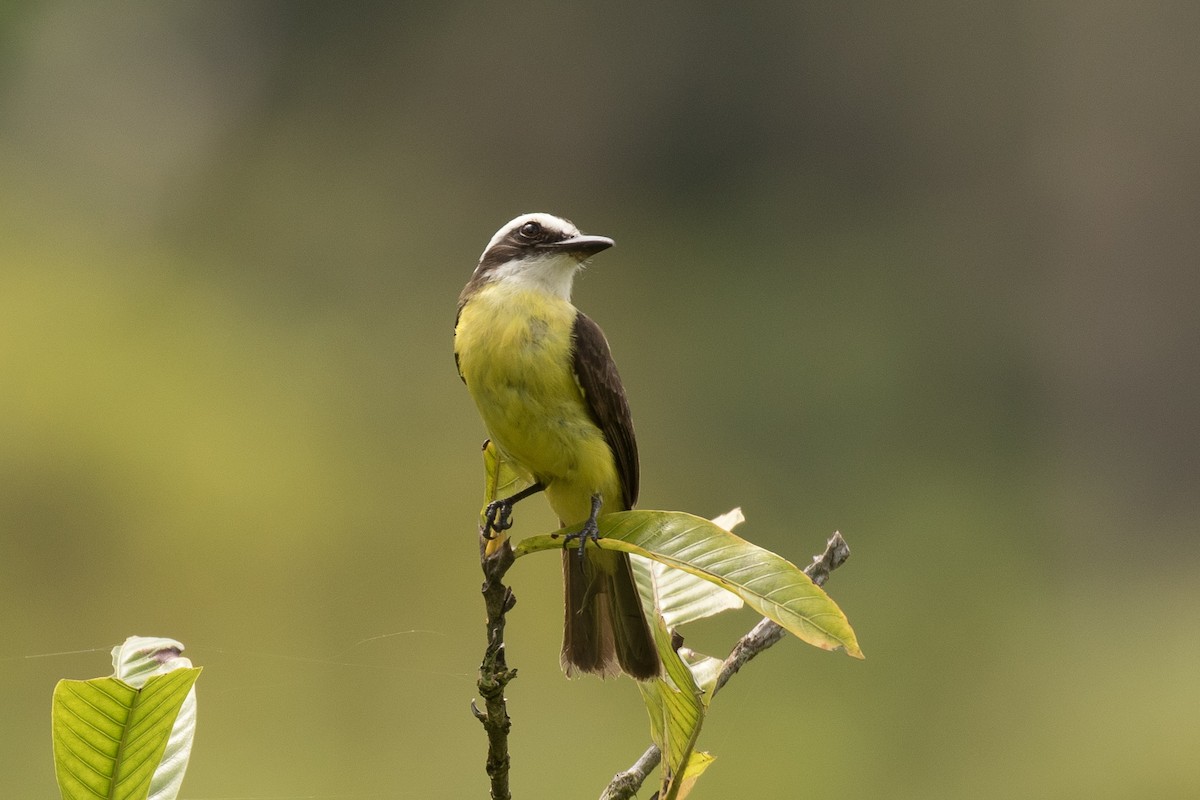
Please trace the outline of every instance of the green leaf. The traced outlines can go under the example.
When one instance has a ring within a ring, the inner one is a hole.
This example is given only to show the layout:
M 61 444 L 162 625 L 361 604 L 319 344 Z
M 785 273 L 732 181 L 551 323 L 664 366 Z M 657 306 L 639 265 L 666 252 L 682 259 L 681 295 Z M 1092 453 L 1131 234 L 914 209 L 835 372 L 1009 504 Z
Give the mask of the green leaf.
M 114 663 L 119 673 L 124 669 L 128 681 L 118 677 L 60 681 L 53 692 L 52 728 L 57 780 L 63 800 L 95 800 L 100 797 L 115 800 L 172 800 L 178 793 L 194 728 L 194 684 L 201 670 L 177 655 L 182 646 L 171 640 L 154 640 L 135 637 L 114 650 Z M 169 760 L 163 761 L 183 706 L 191 697 L 191 730 L 179 733 Z M 166 649 L 152 649 L 154 643 L 171 643 Z M 155 661 L 159 666 L 150 668 L 147 660 Z
M 650 681 L 642 681 L 637 684 L 650 717 L 651 737 L 663 755 L 662 778 L 659 795 L 664 800 L 672 800 L 678 797 L 680 783 L 678 779 L 693 750 L 705 716 L 706 704 L 690 670 L 671 646 L 671 637 L 656 608 L 651 602 L 649 619 L 657 650 L 664 668 L 664 675 Z
M 652 681 L 643 681 L 637 683 L 650 718 L 652 739 L 663 754 L 663 790 L 659 796 L 669 799 L 671 778 L 679 772 L 680 764 L 685 763 L 695 744 L 703 722 L 705 710 L 698 691 L 693 692 L 694 683 L 684 680 L 684 690 L 676 688 L 674 680 L 669 681 L 663 678 L 657 678 Z
M 705 752 L 697 751 L 692 753 L 685 768 L 678 778 L 679 789 L 675 800 L 684 800 L 690 793 L 701 774 L 715 761 L 715 757 Z
M 710 581 L 653 559 L 632 555 L 636 576 L 644 576 L 638 583 L 645 601 L 647 591 L 654 591 L 659 597 L 664 620 L 669 629 L 675 629 L 685 624 L 709 617 L 728 610 L 733 610 L 743 607 L 744 603 L 740 596 L 724 589 Z
M 658 608 L 668 629 L 673 630 L 687 623 L 709 617 L 725 611 L 741 608 L 745 603 L 737 594 L 725 590 L 708 580 L 660 562 L 638 556 L 632 556 L 635 577 L 645 606 Z M 711 521 L 728 532 L 745 520 L 741 508 L 737 508 Z
M 800 569 L 780 556 L 748 542 L 705 519 L 681 512 L 638 510 L 603 515 L 598 521 L 601 547 L 620 550 L 645 557 L 703 578 L 739 595 L 746 603 L 804 641 L 823 649 L 843 648 L 850 656 L 863 657 L 852 628 L 837 604 Z M 516 556 L 562 546 L 563 536 L 579 530 L 579 525 L 555 533 L 522 540 L 514 550 Z
M 638 683 L 651 720 L 652 738 L 665 756 L 658 796 L 668 800 L 681 800 L 688 795 L 699 777 L 713 760 L 711 755 L 694 750 L 713 692 L 722 662 L 682 647 L 674 648 L 670 631 L 679 625 L 744 605 L 740 597 L 706 580 L 646 557 L 631 555 L 634 574 L 644 606 L 648 611 L 665 675 L 654 681 Z M 739 508 L 711 520 L 719 528 L 728 531 L 745 520 Z

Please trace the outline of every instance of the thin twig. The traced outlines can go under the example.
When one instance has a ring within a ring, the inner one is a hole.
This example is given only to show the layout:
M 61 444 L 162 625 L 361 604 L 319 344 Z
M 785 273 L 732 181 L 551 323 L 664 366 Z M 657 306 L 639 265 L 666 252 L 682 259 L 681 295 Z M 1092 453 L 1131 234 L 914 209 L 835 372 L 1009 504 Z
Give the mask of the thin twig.
M 652 744 L 635 763 L 627 770 L 616 774 L 601 796 L 600 800 L 626 800 L 634 797 L 647 777 L 659 764 L 661 760 L 661 753 L 658 747 Z
M 784 629 L 772 620 L 764 617 L 756 626 L 739 640 L 723 663 L 713 690 L 714 696 L 742 666 L 782 639 L 786 633 Z M 650 773 L 661 762 L 661 753 L 657 745 L 651 744 L 638 760 L 627 770 L 616 774 L 601 796 L 601 800 L 629 800 L 634 797 Z M 813 562 L 803 570 L 817 586 L 823 586 L 832 571 L 841 566 L 849 558 L 850 550 L 840 533 L 836 532 L 829 538 L 824 553 L 813 557 Z
M 480 538 L 481 564 L 485 577 L 482 589 L 487 615 L 487 645 L 481 665 L 477 688 L 486 708 L 481 711 L 473 700 L 471 706 L 473 714 L 482 723 L 488 738 L 488 749 L 485 767 L 490 780 L 492 800 L 511 800 L 509 785 L 510 759 L 507 741 L 512 722 L 508 716 L 504 694 L 507 684 L 516 677 L 517 671 L 508 669 L 505 657 L 504 636 L 505 614 L 515 605 L 516 599 L 510 588 L 502 583 L 502 578 L 514 561 L 513 552 L 507 541 L 489 555 L 485 554 L 487 540 Z
M 754 628 L 739 640 L 723 663 L 713 690 L 714 696 L 742 666 L 783 638 L 786 631 L 774 621 L 764 617 Z M 850 550 L 840 533 L 836 531 L 827 542 L 827 547 L 823 553 L 814 557 L 812 562 L 803 570 L 817 586 L 823 586 L 833 570 L 839 567 L 849 558 Z

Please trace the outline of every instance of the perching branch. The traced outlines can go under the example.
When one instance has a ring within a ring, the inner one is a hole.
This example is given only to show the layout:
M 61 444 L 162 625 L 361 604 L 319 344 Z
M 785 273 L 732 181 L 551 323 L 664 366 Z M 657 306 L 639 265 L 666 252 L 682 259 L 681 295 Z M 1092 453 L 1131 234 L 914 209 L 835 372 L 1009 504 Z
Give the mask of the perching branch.
M 488 736 L 488 750 L 485 768 L 490 780 L 492 800 L 511 800 L 509 785 L 510 760 L 508 742 L 511 721 L 507 713 L 504 694 L 507 684 L 515 677 L 518 671 L 507 669 L 504 642 L 505 614 L 515 605 L 516 599 L 510 588 L 502 583 L 502 578 L 515 560 L 510 544 L 506 540 L 491 554 L 485 554 L 488 540 L 480 536 L 481 564 L 485 577 L 482 589 L 487 615 L 487 645 L 481 665 L 477 687 L 486 708 L 482 712 L 473 700 L 471 706 L 474 715 L 482 724 Z
M 774 621 L 764 617 L 756 626 L 739 640 L 723 663 L 713 690 L 713 696 L 748 662 L 783 638 L 786 631 Z M 657 745 L 651 744 L 638 760 L 629 769 L 616 774 L 601 796 L 601 800 L 629 800 L 634 797 L 648 776 L 661 762 L 661 753 Z M 813 562 L 803 570 L 816 585 L 823 586 L 832 571 L 843 565 L 850 555 L 849 547 L 839 532 L 835 532 L 828 540 L 826 549 L 822 554 L 813 557 Z

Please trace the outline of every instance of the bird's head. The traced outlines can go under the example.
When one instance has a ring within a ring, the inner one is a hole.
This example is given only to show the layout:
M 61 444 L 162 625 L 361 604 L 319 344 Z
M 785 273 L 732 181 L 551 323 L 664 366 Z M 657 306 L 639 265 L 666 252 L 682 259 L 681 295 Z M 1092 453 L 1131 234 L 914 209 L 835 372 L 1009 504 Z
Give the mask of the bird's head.
M 500 228 L 487 245 L 468 287 L 489 282 L 506 282 L 544 291 L 569 300 L 574 275 L 588 258 L 615 244 L 609 237 L 584 235 L 570 221 L 545 213 L 533 213 L 519 216 Z

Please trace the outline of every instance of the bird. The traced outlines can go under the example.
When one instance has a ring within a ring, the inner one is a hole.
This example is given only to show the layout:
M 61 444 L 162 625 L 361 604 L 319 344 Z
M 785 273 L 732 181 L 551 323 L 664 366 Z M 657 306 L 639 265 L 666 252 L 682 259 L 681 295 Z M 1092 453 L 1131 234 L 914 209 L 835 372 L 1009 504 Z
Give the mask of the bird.
M 560 663 L 568 678 L 585 673 L 608 677 L 622 672 L 640 681 L 660 675 L 660 661 L 626 553 L 587 545 L 598 538 L 597 517 L 634 508 L 640 491 L 638 451 L 626 393 L 602 329 L 570 302 L 574 278 L 590 257 L 615 245 L 610 237 L 582 234 L 572 222 L 547 213 L 530 213 L 516 217 L 495 232 L 459 297 L 454 339 L 455 364 L 496 448 L 530 485 L 522 491 L 489 504 L 485 514 L 484 535 L 509 529 L 514 504 L 542 491 L 563 527 L 582 524 L 582 530 L 563 545 L 564 632 Z

